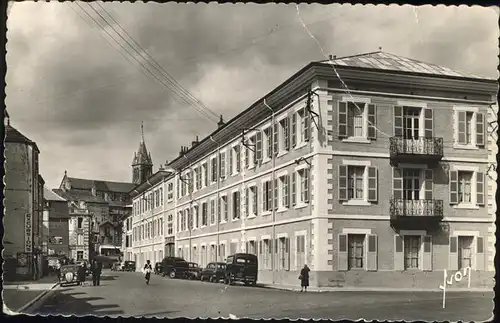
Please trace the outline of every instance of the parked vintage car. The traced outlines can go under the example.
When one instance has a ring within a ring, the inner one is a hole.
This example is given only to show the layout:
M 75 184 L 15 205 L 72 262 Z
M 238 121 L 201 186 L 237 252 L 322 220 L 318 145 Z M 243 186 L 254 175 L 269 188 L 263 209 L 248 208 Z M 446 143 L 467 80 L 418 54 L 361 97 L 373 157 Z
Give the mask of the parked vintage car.
M 133 272 L 137 271 L 136 270 L 136 262 L 134 261 L 125 261 L 122 267 L 122 271 Z
M 167 276 L 171 278 L 181 278 L 186 277 L 186 272 L 187 274 L 189 266 L 188 264 L 183 258 L 175 257 L 167 257 L 163 259 L 162 264 L 162 276 Z
M 158 275 L 162 273 L 162 263 L 160 262 L 156 262 L 155 265 L 154 270 L 154 274 Z
M 207 266 L 201 271 L 200 280 L 202 281 L 207 280 L 211 282 L 219 282 L 224 279 L 225 275 L 225 272 L 226 264 L 221 262 L 214 262 L 207 264 Z
M 193 262 L 188 262 L 188 267 L 189 265 L 188 271 L 185 278 L 197 280 L 200 278 L 202 268 L 200 268 L 198 264 Z
M 253 254 L 243 253 L 237 253 L 227 257 L 226 260 L 225 275 L 224 282 L 231 285 L 235 282 L 241 282 L 247 285 L 256 285 L 258 276 L 258 260 L 257 256 Z
M 78 285 L 80 282 L 78 277 L 79 265 L 75 264 L 71 264 L 69 265 L 65 265 L 61 266 L 60 271 L 59 280 L 60 286 L 65 286 L 74 284 Z

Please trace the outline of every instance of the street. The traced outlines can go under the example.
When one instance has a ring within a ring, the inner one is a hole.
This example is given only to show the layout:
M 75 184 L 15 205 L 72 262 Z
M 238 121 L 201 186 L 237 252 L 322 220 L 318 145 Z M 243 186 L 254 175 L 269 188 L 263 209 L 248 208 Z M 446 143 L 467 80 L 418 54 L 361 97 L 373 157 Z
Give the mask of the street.
M 483 321 L 491 318 L 493 293 L 456 292 L 447 294 L 447 309 L 442 309 L 442 294 L 438 292 L 344 292 L 304 293 L 256 287 L 234 286 L 205 282 L 171 279 L 153 275 L 150 284 L 146 285 L 142 273 L 115 272 L 105 271 L 102 277 L 101 286 L 69 287 L 59 287 L 46 298 L 29 310 L 29 314 L 66 314 L 106 316 L 114 317 L 121 316 L 169 317 L 210 318 L 235 316 L 239 318 L 296 318 L 361 319 L 418 320 Z

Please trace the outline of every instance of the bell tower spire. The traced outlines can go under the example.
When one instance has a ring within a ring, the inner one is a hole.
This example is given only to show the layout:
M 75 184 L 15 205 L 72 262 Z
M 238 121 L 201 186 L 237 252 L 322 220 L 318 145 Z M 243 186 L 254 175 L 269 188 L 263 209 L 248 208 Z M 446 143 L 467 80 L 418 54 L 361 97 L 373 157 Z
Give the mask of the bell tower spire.
M 146 147 L 144 136 L 144 126 L 141 120 L 141 136 L 138 150 L 134 154 L 132 165 L 133 171 L 133 183 L 140 184 L 146 181 L 148 177 L 152 175 L 153 164 L 151 156 Z

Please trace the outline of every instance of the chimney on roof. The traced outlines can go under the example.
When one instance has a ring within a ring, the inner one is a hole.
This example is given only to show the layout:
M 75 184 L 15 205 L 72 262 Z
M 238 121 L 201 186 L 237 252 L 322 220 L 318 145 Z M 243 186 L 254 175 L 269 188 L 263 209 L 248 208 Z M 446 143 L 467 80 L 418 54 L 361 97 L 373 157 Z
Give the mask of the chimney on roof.
M 192 142 L 192 147 L 194 147 L 199 143 L 198 136 L 195 137 L 197 138 L 193 141 Z
M 164 169 L 162 164 L 160 164 L 159 169 L 159 171 L 163 171 L 166 169 Z
M 223 120 L 223 115 L 220 115 L 220 119 L 218 123 L 217 122 L 218 128 L 219 128 L 223 126 L 224 126 L 225 122 Z

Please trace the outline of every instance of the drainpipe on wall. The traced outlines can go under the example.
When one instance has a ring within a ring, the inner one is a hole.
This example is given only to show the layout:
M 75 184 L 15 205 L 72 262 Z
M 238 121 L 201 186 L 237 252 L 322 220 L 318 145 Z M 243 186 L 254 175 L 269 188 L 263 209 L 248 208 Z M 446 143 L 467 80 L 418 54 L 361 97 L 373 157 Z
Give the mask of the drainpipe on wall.
M 218 259 L 220 255 L 219 256 L 220 240 L 220 233 L 219 235 L 220 226 L 221 214 L 218 214 L 218 218 L 216 219 L 217 225 L 217 244 L 215 258 Z M 220 175 L 218 171 L 216 171 L 217 187 L 217 201 L 216 205 L 217 211 L 221 210 L 220 203 Z M 217 162 L 217 166 L 220 170 L 220 144 L 214 140 L 212 136 L 210 136 L 209 139 L 217 145 L 217 154 L 216 158 Z M 213 174 L 213 169 L 212 172 L 210 175 Z M 209 167 L 207 167 L 208 171 Z
M 275 227 L 275 220 L 276 212 L 274 204 L 275 198 L 274 193 L 275 195 L 275 164 L 276 164 L 274 148 L 274 133 L 275 113 L 273 109 L 266 103 L 266 99 L 264 98 L 263 102 L 266 107 L 270 110 L 272 114 L 271 123 L 271 137 L 273 140 L 271 152 L 272 171 L 271 180 L 271 194 L 272 206 L 271 204 L 272 212 L 272 243 L 271 256 L 272 278 L 272 283 L 275 283 L 274 277 L 275 267 L 275 260 L 276 256 L 274 251 L 277 249 L 275 235 L 276 237 Z
M 189 249 L 188 253 L 189 257 L 189 261 L 192 261 L 191 257 L 192 251 L 192 237 L 191 239 L 192 233 L 192 228 L 193 216 L 192 211 L 193 197 L 192 193 L 194 189 L 194 184 L 193 177 L 194 179 L 194 174 L 190 168 L 190 162 L 188 158 L 183 153 L 183 157 L 188 163 L 188 168 L 190 171 L 190 177 L 188 183 L 189 198 L 190 202 L 189 203 L 188 215 L 187 222 L 188 220 L 189 238 Z M 190 187 L 192 187 L 191 191 Z M 190 220 L 191 217 L 191 222 Z

